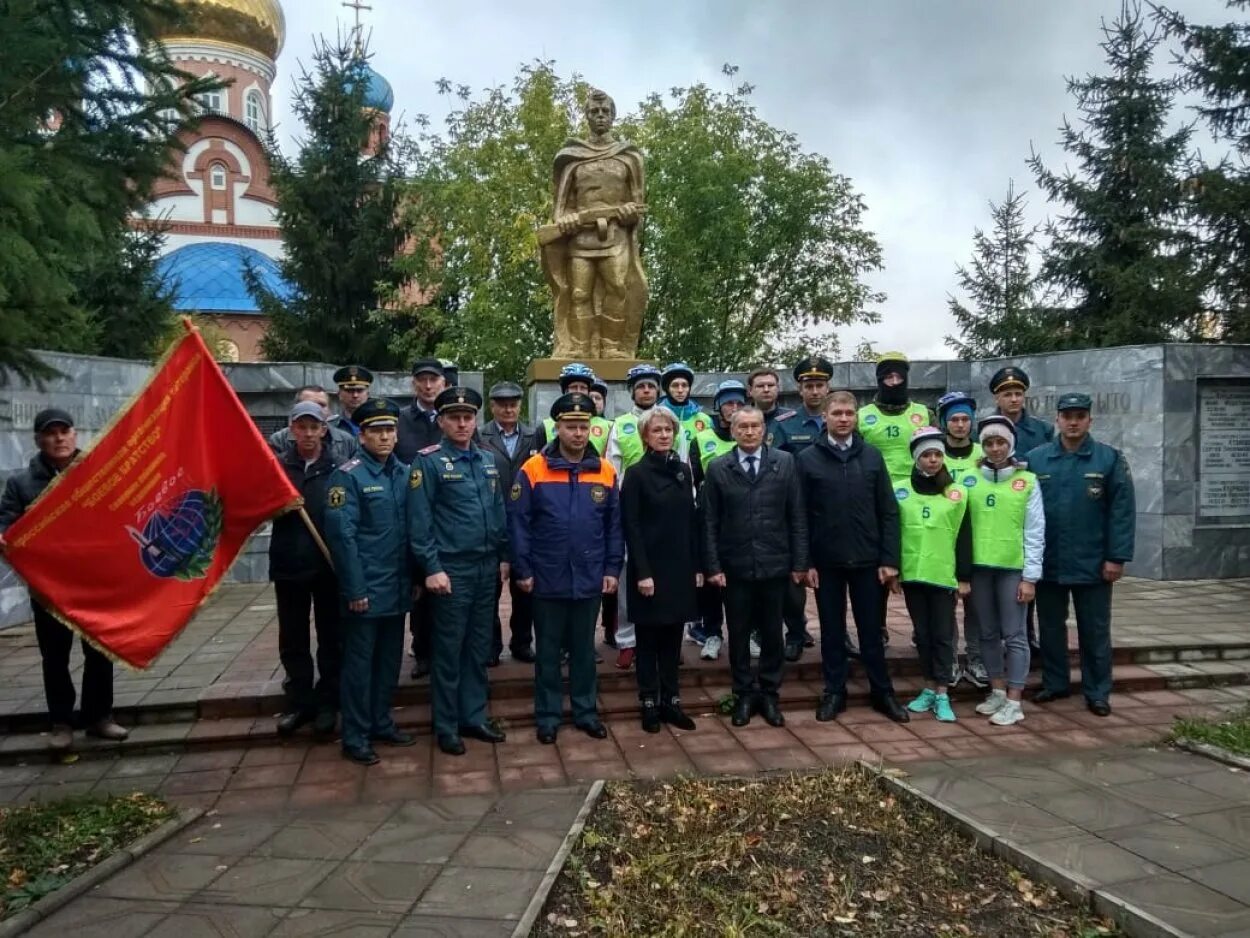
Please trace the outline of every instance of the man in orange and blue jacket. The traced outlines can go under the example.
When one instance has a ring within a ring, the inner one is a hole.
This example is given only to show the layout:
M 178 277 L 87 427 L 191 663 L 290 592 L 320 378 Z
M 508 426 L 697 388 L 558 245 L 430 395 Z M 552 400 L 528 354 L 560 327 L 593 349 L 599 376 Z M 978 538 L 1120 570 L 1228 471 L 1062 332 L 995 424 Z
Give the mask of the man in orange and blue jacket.
M 536 639 L 535 718 L 539 742 L 554 744 L 562 716 L 561 653 L 568 650 L 570 694 L 574 725 L 596 739 L 608 736 L 598 715 L 594 633 L 602 595 L 615 593 L 624 558 L 617 475 L 613 465 L 588 446 L 591 418 L 595 413 L 594 401 L 586 394 L 571 393 L 561 396 L 551 407 L 557 437 L 522 465 L 511 488 L 508 519 L 517 587 L 534 595 L 533 616 Z

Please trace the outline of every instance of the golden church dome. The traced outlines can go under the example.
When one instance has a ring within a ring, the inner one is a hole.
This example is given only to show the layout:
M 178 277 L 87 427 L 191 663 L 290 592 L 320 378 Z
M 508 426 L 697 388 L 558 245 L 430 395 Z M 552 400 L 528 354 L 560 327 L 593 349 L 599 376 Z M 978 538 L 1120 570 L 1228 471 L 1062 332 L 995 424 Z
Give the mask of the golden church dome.
M 209 40 L 238 45 L 260 53 L 271 59 L 276 59 L 283 45 L 285 36 L 285 19 L 279 0 L 179 0 L 179 5 L 186 11 L 186 23 L 173 25 L 160 33 L 160 39 Z

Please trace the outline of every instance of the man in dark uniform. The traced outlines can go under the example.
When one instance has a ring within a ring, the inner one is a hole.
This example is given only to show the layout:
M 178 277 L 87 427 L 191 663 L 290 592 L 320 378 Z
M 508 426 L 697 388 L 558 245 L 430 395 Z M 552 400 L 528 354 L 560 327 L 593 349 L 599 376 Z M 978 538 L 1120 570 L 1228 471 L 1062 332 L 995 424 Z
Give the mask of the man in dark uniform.
M 400 408 L 389 400 L 370 399 L 354 414 L 361 430 L 361 453 L 332 472 L 324 528 L 338 578 L 342 613 L 343 657 L 341 676 L 342 746 L 344 758 L 368 766 L 380 761 L 372 744 L 378 742 L 395 746 L 412 746 L 414 737 L 399 730 L 392 715 L 392 703 L 402 661 L 404 614 L 412 603 L 407 524 L 408 467 L 393 455 Z
M 1008 417 L 1015 424 L 1018 453 L 1026 454 L 1035 448 L 1054 439 L 1054 425 L 1028 414 L 1025 406 L 1026 394 L 1030 384 L 1028 375 L 1019 367 L 1007 366 L 996 371 L 988 384 L 996 403 L 995 413 Z
M 1089 711 L 1099 716 L 1109 716 L 1112 681 L 1111 609 L 1112 584 L 1122 577 L 1124 564 L 1133 559 L 1135 530 L 1135 497 L 1131 473 L 1122 453 L 1091 438 L 1090 395 L 1068 392 L 1057 401 L 1059 438 L 1032 450 L 1026 457 L 1030 471 L 1036 475 L 1043 497 L 1046 525 L 1042 580 L 1037 583 L 1036 598 L 1042 654 L 1043 688 L 1032 700 L 1043 703 L 1070 695 L 1066 621 L 1070 597 L 1077 621 L 1083 691 Z
M 476 445 L 473 439 L 482 397 L 472 388 L 452 387 L 444 390 L 436 401 L 444 440 L 420 452 L 411 469 L 409 483 L 409 545 L 433 605 L 431 694 L 434 732 L 440 749 L 450 755 L 464 755 L 463 735 L 496 744 L 506 738 L 487 718 L 487 669 L 498 584 L 509 576 L 504 502 L 494 456 Z
M 30 461 L 28 468 L 9 477 L 0 500 L 0 556 L 3 552 L 3 534 L 29 507 L 58 474 L 66 469 L 79 454 L 73 419 L 66 411 L 53 408 L 36 413 L 33 425 L 37 453 Z M 48 745 L 52 750 L 62 752 L 70 748 L 73 742 L 73 717 L 76 693 L 68 664 L 75 634 L 32 596 L 30 601 L 41 658 L 45 695 L 52 727 Z M 113 695 L 112 665 L 109 659 L 83 639 L 81 643 L 84 659 L 80 715 L 87 734 L 110 740 L 124 740 L 129 733 L 112 719 Z
M 401 411 L 398 428 L 398 440 L 395 452 L 401 461 L 411 465 L 420 451 L 441 441 L 442 433 L 437 417 L 436 399 L 447 386 L 444 366 L 438 358 L 416 359 L 412 368 L 412 386 L 415 400 Z M 411 677 L 415 680 L 430 674 L 432 607 L 430 599 L 423 589 L 418 597 L 413 601 L 409 619 L 411 639 L 410 649 L 414 659 Z
M 533 594 L 537 655 L 535 679 L 535 720 L 538 741 L 545 744 L 555 743 L 563 711 L 561 650 L 568 650 L 570 695 L 575 726 L 593 738 L 604 739 L 608 734 L 598 715 L 594 641 L 595 623 L 602 595 L 616 592 L 624 557 L 617 474 L 612 464 L 589 445 L 593 401 L 586 394 L 574 393 L 562 395 L 551 407 L 557 438 L 522 466 L 508 495 L 513 504 L 508 514 L 513 559 L 520 588 Z
M 749 402 L 763 413 L 765 418 L 765 445 L 772 445 L 777 435 L 776 423 L 794 418 L 796 411 L 780 406 L 778 402 L 780 394 L 780 377 L 778 372 L 771 368 L 757 368 L 750 373 L 747 383 Z
M 369 390 L 373 381 L 373 374 L 362 365 L 352 365 L 339 368 L 332 377 L 337 386 L 341 412 L 328 421 L 328 426 L 351 433 L 354 437 L 359 435 L 359 424 L 354 417 L 355 412 L 369 397 Z
M 516 473 L 524 462 L 538 451 L 533 427 L 520 422 L 520 407 L 523 390 L 518 384 L 504 381 L 493 385 L 488 394 L 493 419 L 482 427 L 479 445 L 494 456 L 499 475 L 499 487 L 502 492 L 509 492 Z M 513 575 L 508 580 L 511 603 L 509 652 L 514 660 L 532 663 L 534 659 L 532 644 L 532 604 L 530 595 L 520 590 Z M 494 625 L 490 663 L 497 666 L 502 650 L 502 624 L 497 610 L 504 583 L 502 578 L 496 588 Z
M 269 547 L 269 576 L 274 585 L 278 624 L 279 657 L 285 672 L 286 708 L 277 721 L 278 735 L 289 736 L 311 720 L 318 736 L 334 733 L 339 705 L 341 646 L 338 585 L 332 567 L 299 514 L 292 511 L 274 520 Z M 291 439 L 278 459 L 284 471 L 304 500 L 304 506 L 318 531 L 323 533 L 330 476 L 337 464 L 331 454 L 322 408 L 313 400 L 296 403 L 289 417 Z M 310 611 L 314 614 L 316 637 L 316 683 L 310 643 Z

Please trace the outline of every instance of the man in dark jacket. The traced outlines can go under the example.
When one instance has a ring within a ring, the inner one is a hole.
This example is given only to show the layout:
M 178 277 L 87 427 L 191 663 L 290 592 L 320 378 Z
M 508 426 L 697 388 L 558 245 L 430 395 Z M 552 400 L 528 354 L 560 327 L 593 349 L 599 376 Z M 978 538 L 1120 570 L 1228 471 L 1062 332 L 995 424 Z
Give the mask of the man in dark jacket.
M 269 548 L 269 576 L 274 585 L 277 610 L 279 655 L 285 674 L 286 709 L 277 720 L 278 735 L 288 736 L 311 720 L 318 736 L 334 732 L 338 710 L 341 657 L 338 585 L 328 559 L 298 513 L 291 512 L 274 520 Z M 291 438 L 280 459 L 283 470 L 304 499 L 304 507 L 318 532 L 322 534 L 330 475 L 336 466 L 328 443 L 324 414 L 317 402 L 305 401 L 295 404 L 289 417 Z M 310 610 L 314 618 L 317 644 L 316 671 L 318 678 L 314 687 L 314 667 L 310 644 Z
M 334 465 L 339 465 L 356 455 L 359 445 L 355 434 L 345 429 L 330 424 L 331 416 L 327 391 L 321 385 L 305 385 L 296 390 L 294 404 L 310 401 L 317 404 L 321 409 L 325 424 L 324 428 L 325 446 Z M 268 440 L 270 447 L 281 461 L 288 446 L 295 438 L 289 425 L 281 428 L 269 436 Z
M 733 690 L 737 699 L 731 721 L 744 727 L 758 711 L 772 727 L 785 725 L 777 703 L 784 665 L 782 618 L 787 584 L 806 580 L 807 521 L 793 458 L 764 444 L 765 417 L 757 407 L 738 410 L 731 421 L 736 448 L 710 462 L 701 494 L 704 510 L 706 579 L 724 588 Z M 760 655 L 757 675 L 752 674 L 749 640 L 753 627 L 759 635 Z
M 1083 691 L 1089 710 L 1097 716 L 1109 716 L 1112 685 L 1111 606 L 1112 584 L 1122 577 L 1124 565 L 1133 559 L 1136 515 L 1133 481 L 1126 460 L 1118 450 L 1096 441 L 1089 435 L 1091 399 L 1087 393 L 1062 394 L 1057 403 L 1059 438 L 1029 452 L 1026 460 L 1042 491 L 1046 523 L 1042 579 L 1037 583 L 1036 598 L 1043 667 L 1043 690 L 1034 695 L 1034 702 L 1043 703 L 1070 695 L 1066 623 L 1070 596 L 1077 622 Z
M 505 381 L 493 385 L 488 394 L 493 419 L 481 429 L 480 446 L 494 455 L 499 474 L 500 491 L 504 493 L 510 492 L 515 475 L 522 464 L 538 451 L 535 428 L 520 422 L 520 408 L 523 391 L 519 385 Z M 532 645 L 532 603 L 530 595 L 519 590 L 514 573 L 508 583 L 511 600 L 510 635 L 510 652 L 514 660 L 531 663 L 535 660 Z M 490 664 L 498 665 L 502 648 L 502 626 L 498 611 L 503 585 L 502 579 L 496 588 L 494 626 Z
M 820 621 L 824 692 L 817 709 L 817 720 L 830 721 L 846 708 L 848 661 L 846 642 L 846 602 L 848 593 L 859 639 L 861 659 L 869 681 L 873 708 L 897 722 L 909 722 L 907 711 L 897 702 L 886 665 L 881 621 L 882 595 L 898 575 L 900 543 L 899 511 L 883 456 L 856 433 L 856 398 L 848 391 L 838 391 L 828 397 L 824 409 L 826 431 L 798 457 L 798 470 L 808 515 L 809 549 L 808 583 L 816 590 Z
M 1054 425 L 1028 413 L 1025 406 L 1027 392 L 1030 386 L 1029 377 L 1023 369 L 1013 366 L 1007 366 L 1000 369 L 991 377 L 989 388 L 995 399 L 996 406 L 995 413 L 1005 416 L 1012 420 L 1016 430 L 1016 452 L 1026 454 L 1037 447 L 1054 440 Z
M 356 410 L 368 400 L 373 377 L 372 373 L 362 365 L 348 365 L 336 370 L 332 378 L 337 386 L 341 412 L 327 419 L 330 428 L 351 434 L 354 438 L 359 436 L 359 425 L 354 416 Z
M 3 534 L 29 507 L 58 474 L 67 468 L 79 454 L 75 427 L 71 416 L 61 409 L 46 409 L 36 414 L 33 427 L 38 454 L 32 458 L 27 469 L 9 477 L 0 500 L 0 555 L 3 551 Z M 48 746 L 55 751 L 66 751 L 73 743 L 73 716 L 76 694 L 68 665 L 75 635 L 32 596 L 31 605 L 41 657 L 44 688 L 52 728 Z M 124 740 L 129 733 L 112 719 L 113 694 L 112 665 L 109 659 L 83 639 L 81 643 L 84 659 L 80 715 L 88 734 L 112 740 Z
M 537 643 L 535 683 L 535 720 L 538 740 L 545 745 L 555 743 L 563 711 L 561 649 L 568 650 L 570 695 L 575 726 L 594 738 L 606 739 L 607 731 L 598 717 L 594 635 L 601 595 L 615 593 L 625 557 L 616 473 L 611 463 L 588 447 L 594 404 L 587 394 L 564 394 L 552 405 L 551 415 L 556 424 L 556 439 L 522 465 L 510 490 L 508 518 L 513 562 L 519 588 L 534 595 L 534 620 Z

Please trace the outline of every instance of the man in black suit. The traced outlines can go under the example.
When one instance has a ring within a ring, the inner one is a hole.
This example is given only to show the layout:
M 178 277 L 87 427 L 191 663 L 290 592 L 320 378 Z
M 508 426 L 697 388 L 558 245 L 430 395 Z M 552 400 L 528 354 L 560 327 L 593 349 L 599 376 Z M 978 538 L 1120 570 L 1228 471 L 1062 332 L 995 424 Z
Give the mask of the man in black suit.
M 504 381 L 496 384 L 488 391 L 492 419 L 480 430 L 480 446 L 494 454 L 501 490 L 506 493 L 511 491 L 514 477 L 520 466 L 537 451 L 534 427 L 520 423 L 520 407 L 523 390 L 518 384 Z M 513 576 L 509 582 L 512 610 L 510 621 L 511 638 L 509 645 L 513 659 L 530 663 L 535 660 L 532 644 L 532 618 L 531 595 L 518 588 L 516 580 Z M 496 610 L 490 666 L 498 665 L 502 649 L 502 626 L 498 612 L 498 603 L 502 593 L 502 581 L 496 585 Z M 507 497 L 504 504 L 510 507 L 513 501 Z

